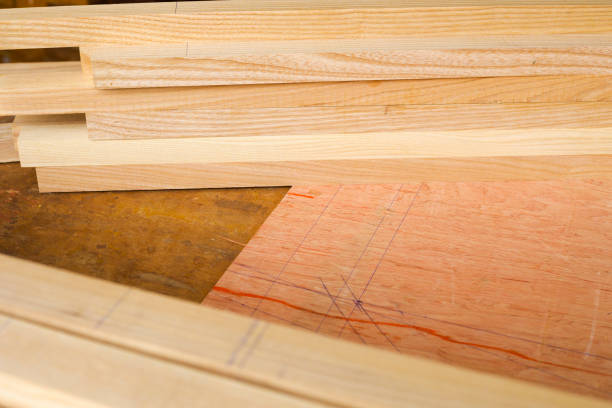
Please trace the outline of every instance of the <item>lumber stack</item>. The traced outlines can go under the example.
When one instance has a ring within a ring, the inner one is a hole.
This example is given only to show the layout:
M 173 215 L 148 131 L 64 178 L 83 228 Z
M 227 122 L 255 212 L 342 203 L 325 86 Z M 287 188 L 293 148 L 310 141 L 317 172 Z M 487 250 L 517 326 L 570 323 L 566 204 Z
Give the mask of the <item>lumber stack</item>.
M 0 48 L 80 47 L 81 62 L 0 64 L 0 115 L 17 115 L 14 125 L 21 166 L 36 167 L 41 191 L 73 191 L 260 186 L 308 184 L 478 180 L 532 180 L 553 178 L 609 176 L 612 172 L 612 2 L 605 0 L 575 1 L 444 1 L 434 6 L 417 0 L 357 1 L 226 1 L 88 6 L 1 10 Z

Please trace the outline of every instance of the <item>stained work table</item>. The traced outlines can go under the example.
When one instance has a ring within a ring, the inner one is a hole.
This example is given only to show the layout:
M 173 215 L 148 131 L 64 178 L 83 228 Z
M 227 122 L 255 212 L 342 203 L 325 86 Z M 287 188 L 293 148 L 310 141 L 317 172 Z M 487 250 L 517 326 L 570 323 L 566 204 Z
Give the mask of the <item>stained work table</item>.
M 201 301 L 284 195 L 288 188 L 257 188 L 171 191 L 40 194 L 37 189 L 34 170 L 22 168 L 15 163 L 0 165 L 0 253 L 11 255 L 101 278 L 194 301 Z

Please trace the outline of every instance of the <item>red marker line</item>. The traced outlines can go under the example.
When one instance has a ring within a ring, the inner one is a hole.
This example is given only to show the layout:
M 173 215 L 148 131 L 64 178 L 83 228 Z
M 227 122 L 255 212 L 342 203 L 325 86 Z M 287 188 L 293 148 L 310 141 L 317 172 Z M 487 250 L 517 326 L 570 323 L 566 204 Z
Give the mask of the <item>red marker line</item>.
M 368 319 L 349 318 L 342 316 L 324 313 L 306 308 L 287 302 L 283 300 L 261 295 L 246 292 L 236 291 L 225 287 L 215 286 L 213 290 L 241 297 L 246 297 L 259 299 L 281 304 L 287 307 L 319 316 L 323 316 L 327 318 L 359 323 L 413 329 L 430 335 L 451 343 L 470 346 L 504 353 L 529 361 L 560 368 L 569 369 L 602 376 L 612 377 L 612 374 L 605 373 L 537 359 L 526 355 L 517 351 L 496 346 L 469 342 L 455 339 L 447 335 L 442 334 L 433 329 L 414 325 L 391 322 L 367 320 Z
M 295 193 L 288 192 L 287 195 L 290 195 L 302 197 L 309 198 L 313 199 L 314 197 L 315 196 L 307 195 L 303 194 Z

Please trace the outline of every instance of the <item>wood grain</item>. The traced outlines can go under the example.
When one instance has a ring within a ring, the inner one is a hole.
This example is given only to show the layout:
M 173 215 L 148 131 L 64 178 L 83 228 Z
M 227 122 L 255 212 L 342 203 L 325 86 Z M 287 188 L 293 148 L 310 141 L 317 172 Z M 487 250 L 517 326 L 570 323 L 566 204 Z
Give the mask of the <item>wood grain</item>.
M 352 40 L 252 42 L 225 43 L 219 42 L 178 44 L 173 46 L 136 46 L 125 48 L 110 47 L 82 51 L 90 64 L 93 81 L 97 88 L 126 88 L 315 82 L 484 77 L 554 75 L 612 75 L 612 37 L 607 38 L 581 36 L 574 40 L 558 41 L 562 48 L 545 47 L 536 41 L 523 45 L 520 40 L 491 41 L 480 45 L 482 49 L 475 48 L 469 40 L 446 38 L 433 44 L 422 44 L 402 39 L 370 40 Z
M 83 74 L 77 62 L 0 64 L 0 115 L 29 114 L 81 113 L 86 112 L 182 109 L 277 108 L 311 106 L 355 106 L 417 104 L 504 103 L 546 102 L 558 103 L 607 101 L 612 103 L 612 76 L 550 76 L 382 81 L 252 85 L 198 87 L 146 88 L 103 90 L 95 89 Z
M 16 161 L 20 160 L 15 146 L 15 142 L 13 138 L 12 117 L 0 117 L 0 163 L 3 163 Z
M 464 36 L 546 35 L 609 34 L 612 23 L 612 8 L 609 1 L 583 1 L 561 2 L 539 1 L 537 5 L 524 1 L 446 1 L 435 7 L 423 1 L 395 0 L 382 2 L 368 1 L 314 1 L 299 0 L 288 2 L 273 0 L 253 2 L 232 0 L 221 2 L 180 2 L 151 6 L 147 4 L 55 7 L 50 10 L 0 10 L 0 20 L 4 28 L 0 33 L 0 49 L 83 46 L 90 44 L 126 44 L 171 43 L 210 40 L 268 40 L 412 37 L 416 38 Z
M 17 141 L 21 164 L 26 167 L 110 165 L 145 164 L 216 163 L 327 160 L 438 158 L 557 156 L 572 155 L 600 155 L 612 154 L 612 128 L 578 128 L 554 129 L 540 128 L 518 129 L 487 129 L 444 131 L 406 131 L 286 136 L 206 137 L 198 138 L 95 141 L 88 138 L 86 126 L 83 119 L 64 121 L 54 118 L 48 123 L 20 124 L 20 133 Z
M 130 407 L 139 406 L 162 407 L 170 405 L 183 406 L 208 407 L 212 405 L 234 407 L 249 405 L 255 407 L 284 406 L 299 408 L 327 406 L 218 376 L 118 348 L 19 320 L 10 319 L 0 314 L 0 323 L 3 329 L 0 335 L 0 402 L 9 406 L 82 407 Z
M 185 399 L 187 405 L 198 404 L 232 406 L 298 403 L 313 405 L 365 407 L 446 406 L 453 407 L 502 405 L 510 407 L 529 406 L 606 406 L 606 402 L 530 384 L 328 338 L 323 336 L 252 319 L 103 281 L 88 278 L 9 257 L 0 256 L 0 345 L 0 383 L 0 401 L 14 402 L 13 396 L 31 404 L 34 398 L 56 397 L 58 393 L 107 406 L 127 405 L 134 406 L 157 404 L 163 406 Z M 34 385 L 36 394 L 24 394 L 24 390 L 32 392 Z
M 586 178 L 590 177 L 612 178 L 612 156 L 561 156 L 557 157 L 513 157 L 450 159 L 407 159 L 277 162 L 246 163 L 98 166 L 42 167 L 36 168 L 39 192 L 60 192 L 180 189 L 331 184 L 373 184 L 391 182 L 452 181 L 548 180 Z
M 204 109 L 118 112 L 95 112 L 86 114 L 86 121 L 89 138 L 99 140 L 122 139 L 139 139 L 203 137 L 278 136 L 309 135 L 332 133 L 369 133 L 422 130 L 516 129 L 541 128 L 592 128 L 612 126 L 612 103 L 574 103 L 570 104 L 556 103 L 550 104 L 528 103 L 521 104 L 410 105 L 343 107 L 254 108 L 244 109 Z
M 612 350 L 609 339 L 612 334 L 612 252 L 609 243 L 612 238 L 612 181 L 592 179 L 565 181 L 461 183 L 418 183 L 371 185 L 312 185 L 292 188 L 206 298 L 204 304 L 287 325 L 406 353 L 612 399 Z

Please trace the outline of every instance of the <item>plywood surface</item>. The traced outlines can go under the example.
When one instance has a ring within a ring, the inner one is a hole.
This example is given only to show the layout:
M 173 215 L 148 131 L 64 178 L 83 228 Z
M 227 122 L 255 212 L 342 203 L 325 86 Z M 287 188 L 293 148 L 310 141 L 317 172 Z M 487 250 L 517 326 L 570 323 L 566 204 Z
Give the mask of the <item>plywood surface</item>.
M 204 304 L 349 340 L 532 381 L 612 399 L 612 266 L 612 182 L 600 180 L 562 181 L 471 183 L 417 183 L 364 186 L 323 186 L 293 187 L 210 293 Z
M 420 104 L 503 103 L 546 102 L 560 103 L 612 101 L 612 76 L 554 76 L 381 81 L 251 85 L 197 87 L 143 88 L 104 90 L 97 89 L 83 74 L 79 62 L 54 62 L 50 63 L 20 63 L 0 64 L 0 115 L 131 111 L 139 110 L 188 109 L 274 108 L 313 106 L 352 106 Z

